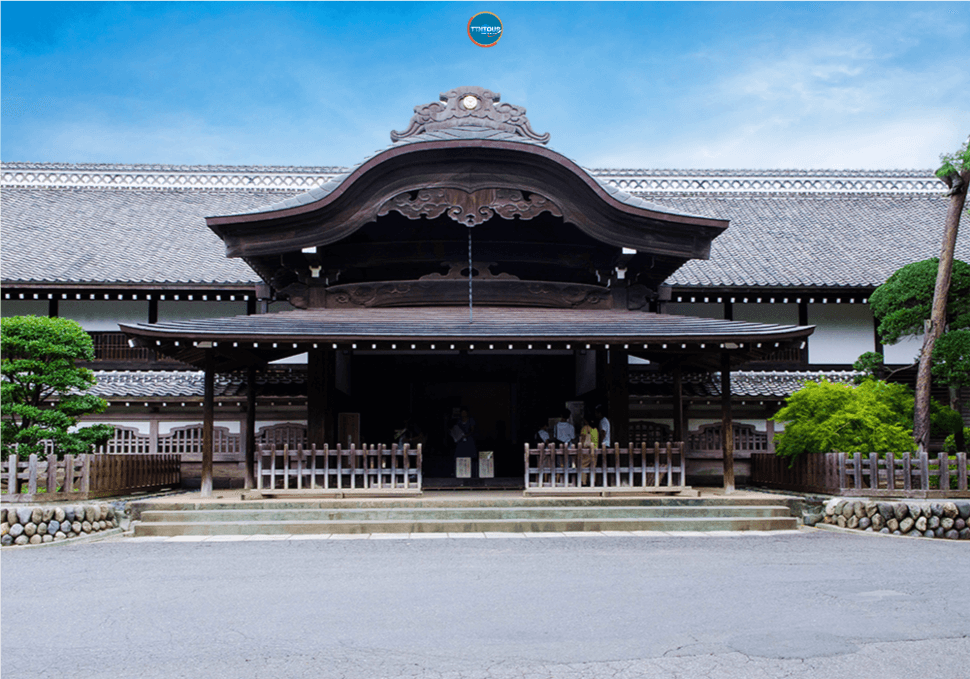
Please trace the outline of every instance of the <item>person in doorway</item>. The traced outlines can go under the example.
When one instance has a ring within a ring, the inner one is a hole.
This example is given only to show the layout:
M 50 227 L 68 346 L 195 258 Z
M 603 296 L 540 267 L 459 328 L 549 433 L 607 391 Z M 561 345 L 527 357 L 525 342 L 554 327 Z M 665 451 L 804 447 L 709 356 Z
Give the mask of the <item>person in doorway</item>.
M 579 439 L 579 447 L 584 448 L 592 448 L 594 449 L 599 447 L 599 433 L 598 429 L 592 426 L 592 423 L 588 417 L 584 417 Z
M 576 438 L 575 428 L 571 421 L 572 414 L 567 408 L 561 417 L 560 422 L 556 425 L 555 432 L 555 438 L 564 445 L 568 445 L 574 442 Z
M 477 453 L 477 448 L 475 440 L 475 432 L 476 422 L 471 416 L 467 408 L 462 407 L 460 411 L 460 416 L 458 421 L 452 431 L 455 438 L 456 448 L 456 458 L 472 458 L 473 477 Z
M 548 425 L 544 424 L 537 429 L 536 438 L 536 443 L 548 443 L 551 438 Z
M 580 485 L 586 486 L 591 472 L 595 475 L 595 470 L 597 458 L 597 450 L 599 446 L 599 432 L 597 428 L 593 427 L 589 417 L 584 417 L 583 424 L 580 435 L 580 441 L 579 445 L 581 450 L 579 459 L 582 470 Z
M 602 446 L 606 446 L 607 447 L 611 445 L 611 428 L 610 423 L 603 411 L 602 406 L 597 406 L 595 410 L 595 417 L 598 422 L 599 437 Z

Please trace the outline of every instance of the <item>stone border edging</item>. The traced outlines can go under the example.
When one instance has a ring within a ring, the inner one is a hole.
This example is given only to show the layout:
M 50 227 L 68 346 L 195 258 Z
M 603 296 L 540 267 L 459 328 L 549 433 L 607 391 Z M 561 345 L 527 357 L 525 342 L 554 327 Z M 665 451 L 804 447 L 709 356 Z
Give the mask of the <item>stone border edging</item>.
M 964 500 L 945 501 L 879 500 L 856 498 L 834 497 L 825 502 L 821 520 L 813 523 L 815 527 L 824 529 L 912 537 L 918 537 L 957 540 L 970 540 L 970 501 Z
M 0 543 L 3 547 L 51 544 L 99 536 L 119 528 L 124 517 L 110 502 L 83 502 L 45 505 L 10 505 L 0 508 Z

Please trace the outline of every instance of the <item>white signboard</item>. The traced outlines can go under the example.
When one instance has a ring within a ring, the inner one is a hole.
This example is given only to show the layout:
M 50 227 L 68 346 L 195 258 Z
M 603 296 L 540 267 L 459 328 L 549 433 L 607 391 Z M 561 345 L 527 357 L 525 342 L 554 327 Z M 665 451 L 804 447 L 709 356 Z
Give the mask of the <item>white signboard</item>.
M 494 455 L 493 451 L 479 451 L 479 478 L 494 478 Z

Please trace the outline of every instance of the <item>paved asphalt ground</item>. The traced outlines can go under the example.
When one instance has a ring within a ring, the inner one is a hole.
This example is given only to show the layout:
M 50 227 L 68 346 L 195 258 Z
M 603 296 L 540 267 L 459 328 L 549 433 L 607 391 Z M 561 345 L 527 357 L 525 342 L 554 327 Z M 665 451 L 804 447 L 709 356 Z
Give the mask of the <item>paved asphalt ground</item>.
M 961 679 L 970 677 L 970 543 L 880 537 L 807 530 L 780 534 L 661 535 L 651 536 L 561 535 L 550 537 L 265 540 L 184 542 L 118 538 L 104 542 L 2 551 L 2 679 L 84 678 L 362 678 L 431 677 L 439 679 L 699 677 L 860 679 Z

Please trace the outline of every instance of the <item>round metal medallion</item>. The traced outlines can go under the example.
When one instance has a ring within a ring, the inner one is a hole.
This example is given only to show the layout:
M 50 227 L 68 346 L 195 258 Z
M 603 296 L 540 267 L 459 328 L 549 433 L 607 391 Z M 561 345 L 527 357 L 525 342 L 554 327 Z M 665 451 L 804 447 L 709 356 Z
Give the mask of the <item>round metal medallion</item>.
M 468 110 L 472 110 L 477 108 L 479 102 L 477 97 L 473 95 L 466 95 L 462 100 L 462 106 Z

